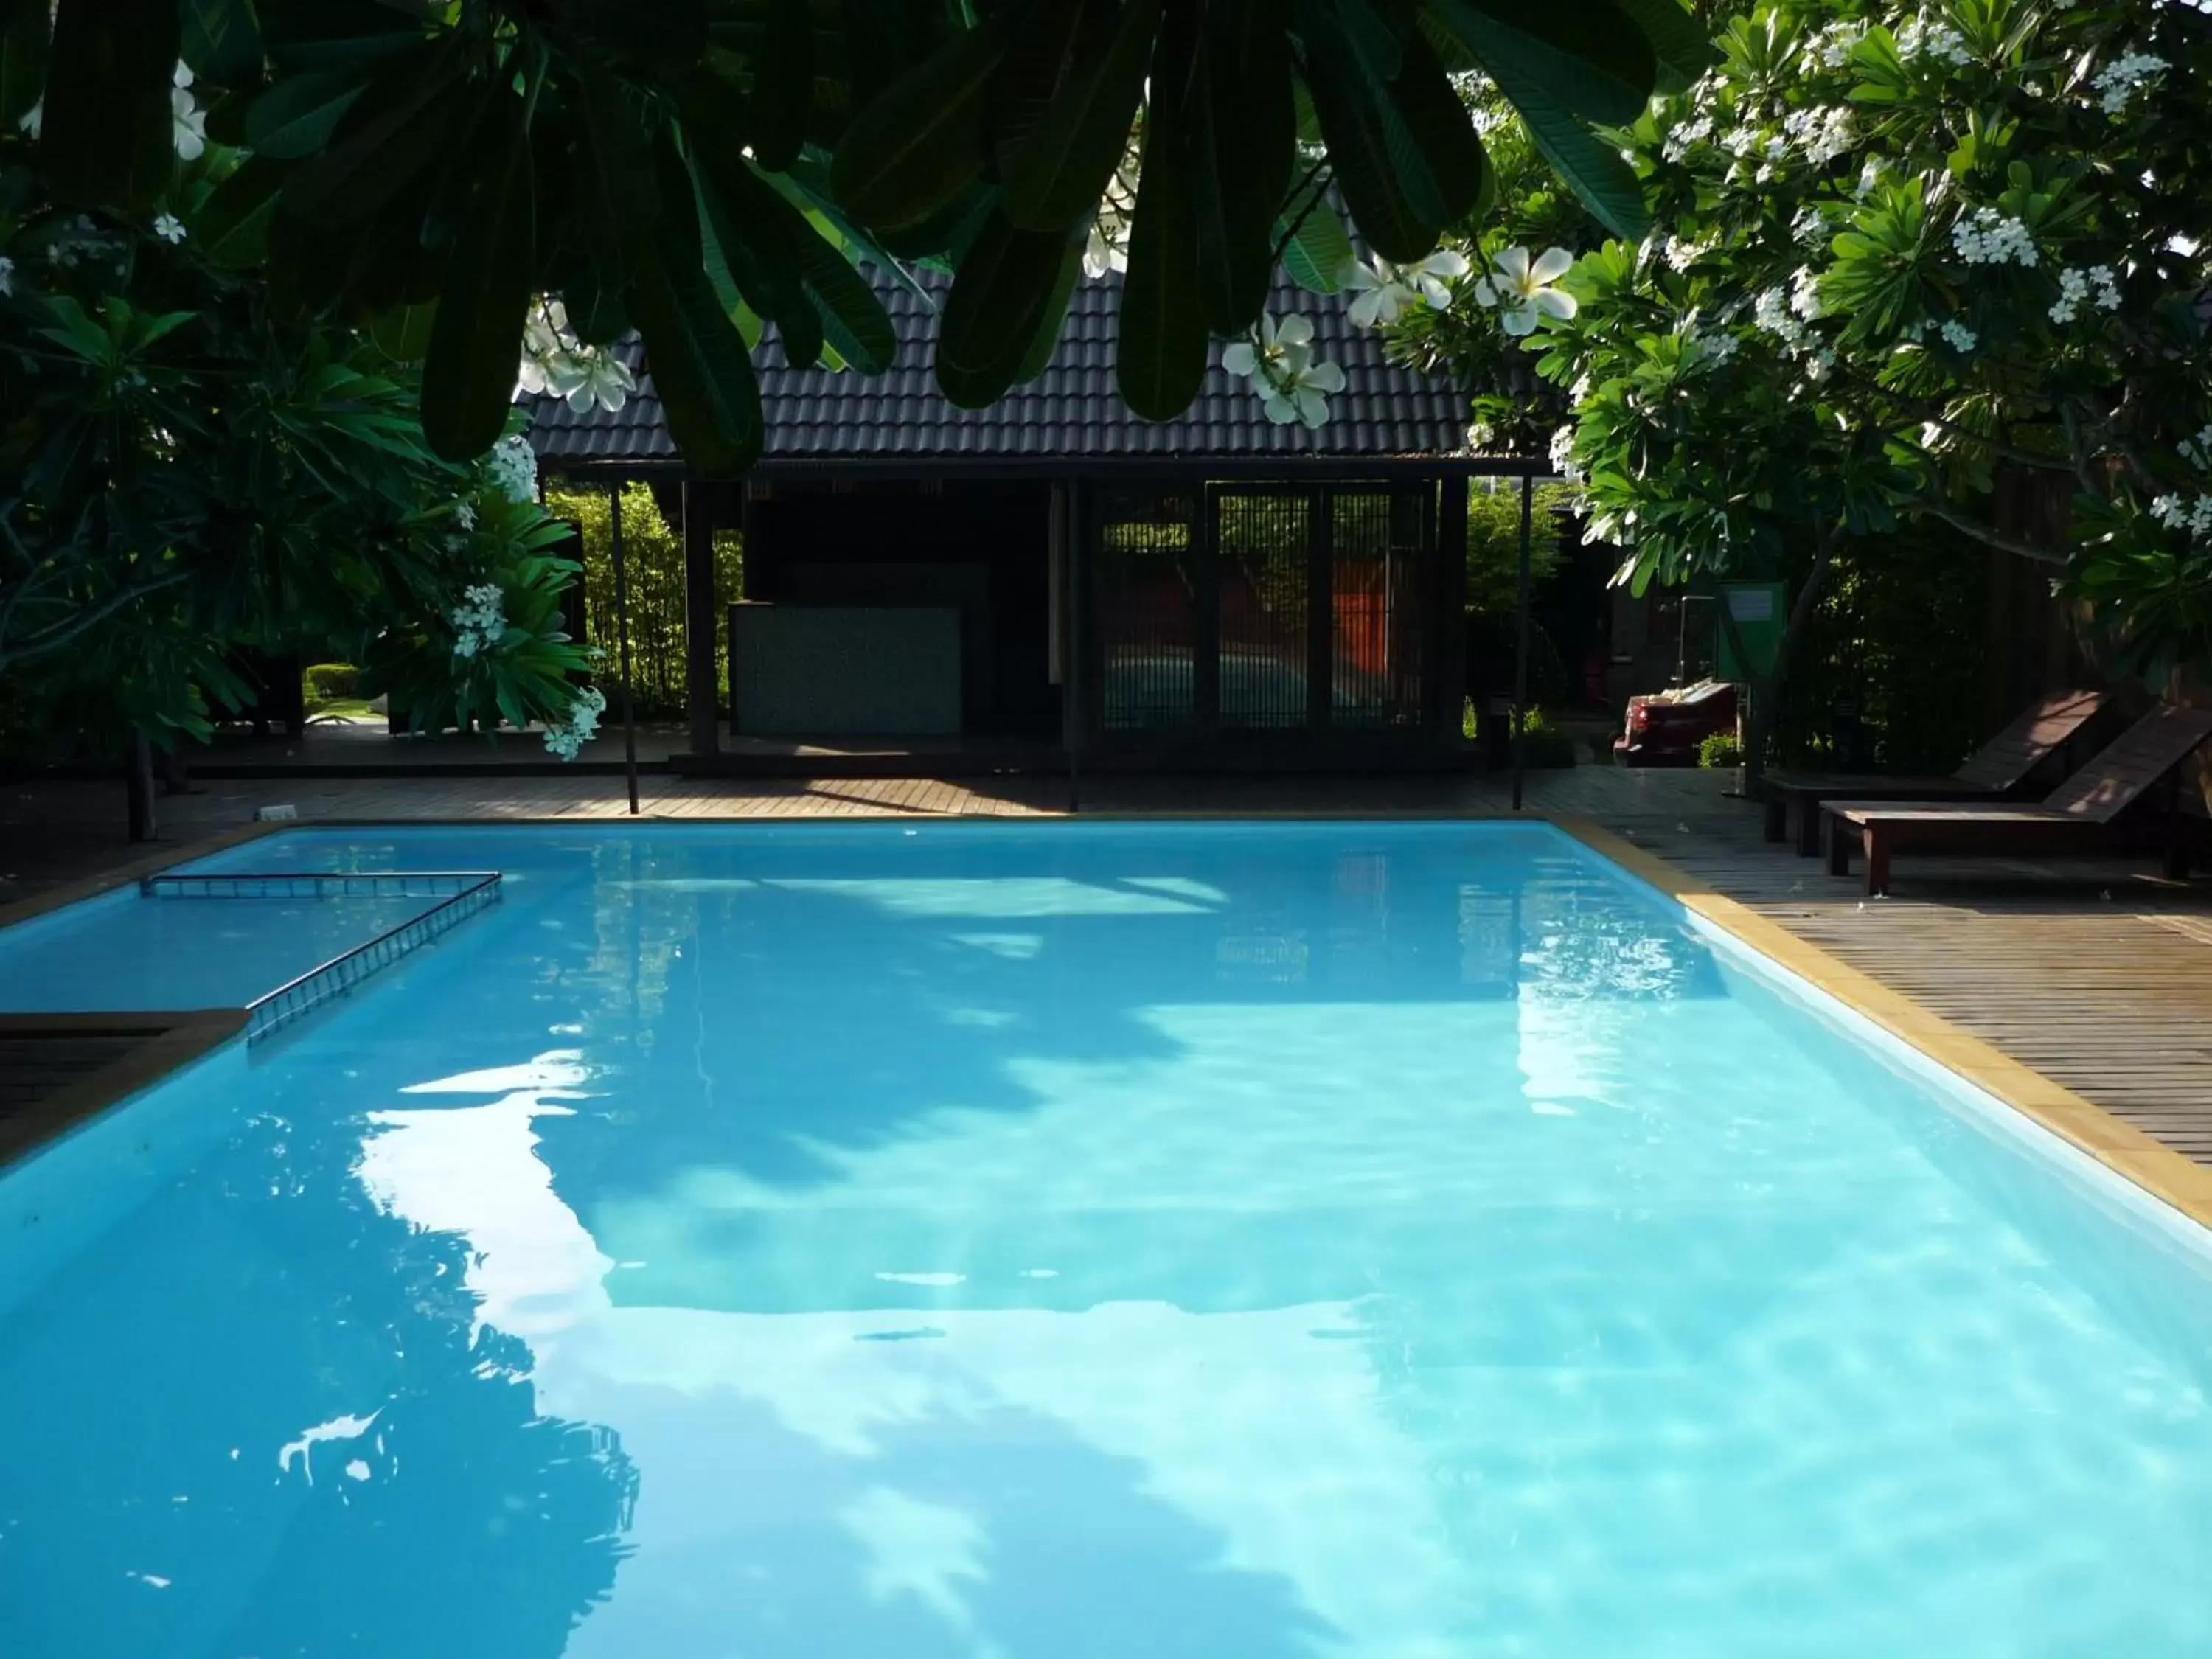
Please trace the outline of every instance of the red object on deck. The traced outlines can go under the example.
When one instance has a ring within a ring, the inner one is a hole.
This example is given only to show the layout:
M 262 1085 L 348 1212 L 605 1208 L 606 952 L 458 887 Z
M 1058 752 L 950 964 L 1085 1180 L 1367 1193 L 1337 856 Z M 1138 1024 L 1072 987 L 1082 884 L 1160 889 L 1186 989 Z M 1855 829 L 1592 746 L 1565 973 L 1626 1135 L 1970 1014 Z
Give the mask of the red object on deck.
M 1729 682 L 1705 681 L 1674 690 L 1633 696 L 1629 700 L 1624 732 L 1613 744 L 1617 762 L 1631 767 L 1679 767 L 1697 765 L 1700 742 L 1708 736 L 1736 731 L 1740 687 Z

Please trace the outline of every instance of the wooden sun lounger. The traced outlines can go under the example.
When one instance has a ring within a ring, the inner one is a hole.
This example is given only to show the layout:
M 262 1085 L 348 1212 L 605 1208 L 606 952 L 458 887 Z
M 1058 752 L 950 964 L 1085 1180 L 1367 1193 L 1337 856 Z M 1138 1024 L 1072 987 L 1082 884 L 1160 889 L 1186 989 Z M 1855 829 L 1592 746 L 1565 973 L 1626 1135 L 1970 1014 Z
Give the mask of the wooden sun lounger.
M 2174 774 L 2189 755 L 2212 735 L 2212 710 L 2164 704 L 2141 720 L 2039 805 L 1982 805 L 1961 806 L 1833 801 L 1822 809 L 1828 872 L 1847 875 L 1854 842 L 1865 850 L 1865 890 L 1869 895 L 1887 892 L 1891 860 L 1899 852 L 1936 852 L 1993 856 L 2095 851 L 2109 844 L 2117 822 L 2148 790 Z M 2177 812 L 2168 867 L 2187 868 L 2184 828 Z
M 2102 691 L 2070 691 L 2048 697 L 2028 709 L 1946 778 L 1918 778 L 1776 770 L 1765 773 L 1760 785 L 1765 805 L 1765 836 L 1769 842 L 1792 841 L 1799 855 L 1814 856 L 1821 849 L 1822 805 L 1830 800 L 1934 802 L 1999 800 L 2020 789 L 2040 763 L 2074 738 L 2107 700 Z

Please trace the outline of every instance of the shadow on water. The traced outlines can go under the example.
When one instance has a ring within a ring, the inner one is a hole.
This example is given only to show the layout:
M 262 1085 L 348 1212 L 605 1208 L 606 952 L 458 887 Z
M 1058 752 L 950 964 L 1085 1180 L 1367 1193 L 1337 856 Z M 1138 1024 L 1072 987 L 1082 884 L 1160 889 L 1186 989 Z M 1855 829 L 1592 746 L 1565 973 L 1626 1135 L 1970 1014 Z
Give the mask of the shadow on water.
M 0 1356 L 0 1418 L 27 1428 L 0 1446 L 0 1593 L 10 1659 L 222 1659 L 355 1652 L 433 1659 L 559 1655 L 573 1625 L 611 1592 L 638 1479 L 615 1435 L 539 1413 L 522 1343 L 475 1326 L 465 1239 L 417 1231 L 376 1210 L 353 1176 L 349 1144 L 261 1115 L 240 1127 L 217 1161 L 182 1178 L 11 1313 Z

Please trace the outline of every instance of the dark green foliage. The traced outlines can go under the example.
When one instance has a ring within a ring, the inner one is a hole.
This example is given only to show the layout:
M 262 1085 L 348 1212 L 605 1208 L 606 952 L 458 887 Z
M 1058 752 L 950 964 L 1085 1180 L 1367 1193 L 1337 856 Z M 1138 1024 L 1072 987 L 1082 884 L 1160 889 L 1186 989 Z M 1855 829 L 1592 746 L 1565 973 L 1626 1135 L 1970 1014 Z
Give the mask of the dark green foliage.
M 759 453 L 748 369 L 731 342 L 769 319 L 793 362 L 812 362 L 825 347 L 866 373 L 890 360 L 882 317 L 830 258 L 929 259 L 960 270 L 960 327 L 945 331 L 939 377 L 968 403 L 992 398 L 1045 359 L 1102 187 L 1133 146 L 1166 178 L 1136 211 L 1162 213 L 1125 327 L 1130 383 L 1150 415 L 1173 415 L 1195 390 L 1190 313 L 1213 335 L 1237 336 L 1256 321 L 1279 257 L 1326 288 L 1344 264 L 1341 226 L 1291 197 L 1295 180 L 1332 179 L 1374 251 L 1410 261 L 1490 198 L 1490 167 L 1447 71 L 1484 68 L 1527 105 L 1540 141 L 1613 226 L 1631 226 L 1641 207 L 1588 121 L 1632 117 L 1656 83 L 1692 64 L 1696 35 L 1670 0 L 1220 0 L 1200 8 L 1147 0 L 1018 0 L 992 9 L 940 9 L 884 0 L 472 0 L 431 8 L 370 0 L 60 0 L 51 53 L 40 4 L 0 8 L 0 108 L 17 112 L 46 92 L 49 167 L 65 197 L 143 210 L 171 181 L 169 70 L 180 50 L 195 69 L 210 139 L 248 148 L 260 166 L 294 162 L 271 210 L 265 169 L 224 204 L 216 256 L 240 269 L 266 260 L 279 304 L 359 324 L 440 301 L 428 362 L 428 429 L 443 453 L 473 453 L 495 437 L 494 363 L 514 357 L 528 295 L 556 294 L 592 342 L 634 325 L 652 337 L 655 376 L 674 389 L 677 436 L 719 472 Z M 1150 140 L 1155 126 L 1176 133 L 1173 163 Z
M 1869 758 L 1882 770 L 1939 776 L 1956 767 L 1985 737 L 1979 700 L 1986 639 L 1986 556 L 1956 532 L 1932 525 L 1892 535 L 1854 538 L 1807 628 L 1785 693 L 1775 738 L 1775 754 L 1785 761 L 1832 761 L 1836 710 L 1846 704 L 1855 708 L 1872 746 Z

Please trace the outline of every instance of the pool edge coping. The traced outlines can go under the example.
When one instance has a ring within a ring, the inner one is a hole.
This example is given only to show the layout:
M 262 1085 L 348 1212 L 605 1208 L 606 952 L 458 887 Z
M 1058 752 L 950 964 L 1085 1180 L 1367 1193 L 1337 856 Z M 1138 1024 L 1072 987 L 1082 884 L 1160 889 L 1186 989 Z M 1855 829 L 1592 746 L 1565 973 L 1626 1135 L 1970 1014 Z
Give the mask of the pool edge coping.
M 1583 846 L 1626 870 L 1706 923 L 1807 982 L 1939 1066 L 2026 1117 L 2192 1220 L 2212 1229 L 2212 1170 L 1886 984 L 1657 854 L 1589 819 L 1573 815 L 1523 814 L 1551 823 Z

